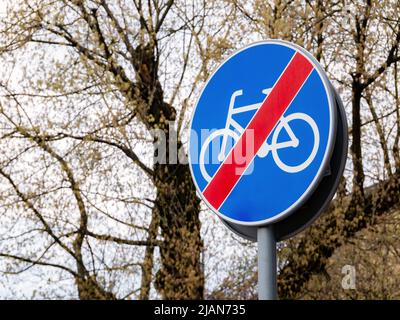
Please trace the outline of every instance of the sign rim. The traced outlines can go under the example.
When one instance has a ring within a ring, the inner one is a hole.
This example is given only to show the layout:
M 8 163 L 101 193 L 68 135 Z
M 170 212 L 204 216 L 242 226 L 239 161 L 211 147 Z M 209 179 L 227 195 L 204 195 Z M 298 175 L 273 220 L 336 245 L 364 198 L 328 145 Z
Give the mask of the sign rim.
M 323 177 L 326 169 L 329 165 L 329 163 L 335 142 L 337 115 L 337 111 L 335 107 L 334 94 L 329 80 L 325 72 L 313 55 L 299 45 L 284 40 L 276 39 L 268 39 L 254 42 L 253 42 L 233 52 L 218 65 L 205 82 L 196 100 L 189 124 L 189 142 L 188 153 L 189 167 L 194 185 L 201 198 L 206 204 L 208 208 L 220 218 L 233 223 L 246 226 L 261 226 L 274 223 L 281 220 L 290 215 L 303 205 L 315 190 Z M 327 95 L 329 110 L 330 125 L 327 146 L 321 164 L 317 172 L 309 186 L 297 200 L 289 207 L 278 214 L 266 219 L 254 221 L 243 221 L 231 218 L 220 212 L 211 205 L 205 197 L 198 185 L 192 168 L 191 153 L 191 130 L 196 109 L 203 94 L 209 82 L 223 65 L 239 53 L 252 47 L 258 46 L 264 44 L 275 44 L 282 45 L 291 49 L 307 58 L 317 72 L 324 86 L 325 91 Z

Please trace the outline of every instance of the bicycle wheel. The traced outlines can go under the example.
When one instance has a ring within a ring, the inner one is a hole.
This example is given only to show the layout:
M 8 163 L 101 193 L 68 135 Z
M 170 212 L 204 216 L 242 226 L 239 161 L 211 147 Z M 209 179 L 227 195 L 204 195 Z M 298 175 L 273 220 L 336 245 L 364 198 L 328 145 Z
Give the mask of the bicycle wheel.
M 306 114 L 302 113 L 293 113 L 281 120 L 276 128 L 272 138 L 272 146 L 277 144 L 278 137 L 282 129 L 287 125 L 288 125 L 290 129 L 289 123 L 290 121 L 297 120 L 305 121 L 311 128 L 313 133 L 314 143 L 311 153 L 305 161 L 298 165 L 293 165 L 295 166 L 285 164 L 279 157 L 277 148 L 272 148 L 272 155 L 275 162 L 280 169 L 286 172 L 291 173 L 296 173 L 301 171 L 308 167 L 314 159 L 316 155 L 318 150 L 320 137 L 318 128 L 315 122 L 311 117 Z
M 201 173 L 204 179 L 208 182 L 210 182 L 212 178 L 209 174 L 206 169 L 206 164 L 210 164 L 206 160 L 207 150 L 209 150 L 209 146 L 213 146 L 212 141 L 218 138 L 221 138 L 221 143 L 224 136 L 227 135 L 227 136 L 232 138 L 233 139 L 233 143 L 236 143 L 239 138 L 235 131 L 228 129 L 224 128 L 215 131 L 210 134 L 204 142 L 200 152 L 199 163 Z M 229 151 L 226 147 L 225 152 L 225 154 L 223 158 L 225 159 L 228 154 L 230 150 Z M 218 152 L 222 152 L 221 144 L 220 146 L 219 144 Z

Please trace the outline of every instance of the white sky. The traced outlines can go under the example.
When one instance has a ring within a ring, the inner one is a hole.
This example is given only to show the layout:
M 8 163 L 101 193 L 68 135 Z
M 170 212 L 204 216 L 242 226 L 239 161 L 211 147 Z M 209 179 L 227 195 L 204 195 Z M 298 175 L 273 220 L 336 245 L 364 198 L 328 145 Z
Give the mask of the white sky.
M 6 16 L 7 12 L 7 3 L 10 1 L 6 0 L 0 0 L 0 16 L 1 18 L 5 16 Z

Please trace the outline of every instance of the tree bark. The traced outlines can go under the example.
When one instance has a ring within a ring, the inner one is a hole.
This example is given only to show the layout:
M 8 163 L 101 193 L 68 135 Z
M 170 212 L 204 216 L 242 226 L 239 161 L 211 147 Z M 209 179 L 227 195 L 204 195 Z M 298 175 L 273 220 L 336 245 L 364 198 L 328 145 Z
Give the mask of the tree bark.
M 352 200 L 354 206 L 355 206 L 359 209 L 363 207 L 364 191 L 364 173 L 362 159 L 361 131 L 361 103 L 362 91 L 359 82 L 355 80 L 352 85 L 352 135 L 351 154 L 353 166 L 353 190 L 352 194 L 353 196 Z
M 77 286 L 78 290 L 78 295 L 80 300 L 117 300 L 114 294 L 103 289 L 99 284 L 97 280 L 92 276 L 88 275 L 84 277 L 76 277 L 75 282 Z
M 141 282 L 140 295 L 139 300 L 148 300 L 150 297 L 150 290 L 152 279 L 152 272 L 154 264 L 153 262 L 154 258 L 154 246 L 148 245 L 145 250 L 145 254 L 144 259 L 142 265 L 142 273 Z M 155 242 L 158 234 L 159 222 L 159 217 L 157 213 L 153 209 L 152 218 L 149 228 L 148 233 L 148 242 Z
M 136 47 L 137 62 L 135 66 L 137 73 L 137 82 L 140 96 L 144 103 L 144 110 L 140 111 L 144 117 L 143 121 L 151 131 L 158 130 L 165 139 L 164 150 L 155 147 L 154 158 L 163 160 L 154 164 L 153 172 L 153 182 L 157 192 L 153 213 L 159 220 L 163 241 L 160 247 L 161 267 L 156 276 L 155 286 L 164 299 L 203 299 L 204 278 L 201 266 L 201 260 L 202 242 L 200 234 L 201 223 L 199 218 L 200 208 L 200 201 L 196 195 L 196 190 L 192 181 L 189 166 L 185 164 L 176 163 L 176 159 L 169 152 L 169 144 L 175 144 L 178 151 L 182 145 L 178 137 L 170 135 L 170 125 L 174 123 L 176 116 L 176 110 L 164 101 L 162 89 L 158 79 L 157 68 L 157 60 L 154 47 L 149 45 Z M 159 152 L 165 152 L 161 158 Z M 157 143 L 157 136 L 154 141 Z
M 160 218 L 161 233 L 164 240 L 160 248 L 162 266 L 156 277 L 156 287 L 165 299 L 203 299 L 204 277 L 201 268 L 201 253 L 203 245 L 200 235 L 200 222 L 199 218 L 200 202 L 196 195 L 195 189 L 190 174 L 188 165 L 176 164 L 158 164 L 155 169 L 156 176 L 157 196 L 154 211 L 155 209 Z

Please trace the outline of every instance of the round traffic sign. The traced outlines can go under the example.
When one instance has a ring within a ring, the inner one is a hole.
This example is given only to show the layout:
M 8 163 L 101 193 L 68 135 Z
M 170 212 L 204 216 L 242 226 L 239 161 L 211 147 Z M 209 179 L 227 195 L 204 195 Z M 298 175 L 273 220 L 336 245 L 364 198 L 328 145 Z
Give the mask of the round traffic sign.
M 258 226 L 277 222 L 290 215 L 302 206 L 311 196 L 323 178 L 329 165 L 336 137 L 337 111 L 334 92 L 323 70 L 318 63 L 307 51 L 296 45 L 281 40 L 268 40 L 250 45 L 236 52 L 223 62 L 208 80 L 197 102 L 190 125 L 189 162 L 193 178 L 199 193 L 208 206 L 226 222 L 246 226 Z

